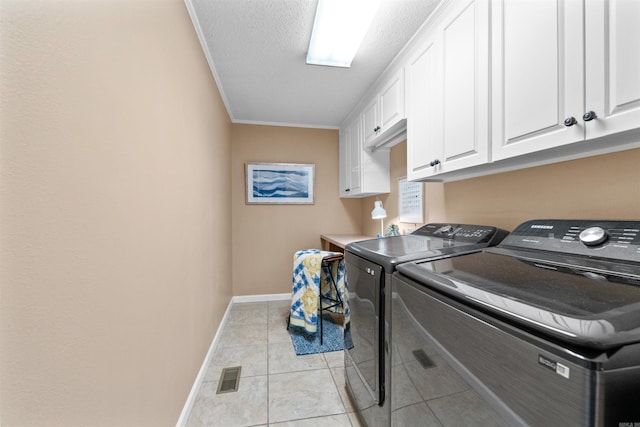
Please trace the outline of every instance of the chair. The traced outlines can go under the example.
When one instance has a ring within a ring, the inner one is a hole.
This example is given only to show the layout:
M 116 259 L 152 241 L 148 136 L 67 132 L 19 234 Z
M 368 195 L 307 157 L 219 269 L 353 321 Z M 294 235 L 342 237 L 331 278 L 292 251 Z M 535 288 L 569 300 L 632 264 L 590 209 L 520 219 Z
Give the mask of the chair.
M 292 298 L 291 309 L 287 321 L 287 329 L 292 325 L 303 328 L 306 332 L 312 334 L 317 332 L 319 323 L 320 335 L 320 344 L 323 345 L 323 311 L 330 311 L 348 316 L 345 297 L 345 270 L 342 253 L 338 252 L 321 251 L 316 249 L 295 252 L 294 259 L 292 286 Z
M 320 326 L 320 345 L 323 345 L 323 311 L 340 307 L 342 312 L 344 308 L 343 303 L 336 281 L 337 277 L 337 270 L 334 275 L 333 268 L 333 263 L 342 261 L 344 257 L 342 253 L 334 253 L 336 254 L 323 257 L 321 263 L 321 267 L 324 272 L 325 278 L 330 288 L 327 292 L 323 293 L 321 288 L 319 294 L 319 300 L 318 315 Z M 323 305 L 323 301 L 327 303 L 327 305 Z M 322 283 L 322 275 L 321 277 L 321 285 Z

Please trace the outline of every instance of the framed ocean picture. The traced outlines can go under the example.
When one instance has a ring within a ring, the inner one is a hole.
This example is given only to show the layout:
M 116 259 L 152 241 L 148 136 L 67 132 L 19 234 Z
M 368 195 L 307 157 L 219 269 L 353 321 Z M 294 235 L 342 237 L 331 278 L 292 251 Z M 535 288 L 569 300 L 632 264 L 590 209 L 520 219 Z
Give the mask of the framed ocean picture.
M 246 203 L 251 204 L 314 204 L 314 186 L 315 164 L 269 163 L 247 163 L 245 167 L 246 171 Z

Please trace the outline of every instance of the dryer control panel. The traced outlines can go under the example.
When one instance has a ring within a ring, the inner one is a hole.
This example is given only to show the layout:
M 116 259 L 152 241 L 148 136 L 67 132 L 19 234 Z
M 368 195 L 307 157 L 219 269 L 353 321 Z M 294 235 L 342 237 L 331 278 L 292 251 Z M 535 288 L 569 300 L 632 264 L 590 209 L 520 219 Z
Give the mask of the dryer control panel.
M 501 240 L 505 237 L 502 230 L 495 228 L 497 227 L 479 225 L 461 224 L 432 223 L 424 225 L 410 234 L 416 235 L 441 238 L 473 243 L 481 243 L 488 242 L 497 237 Z

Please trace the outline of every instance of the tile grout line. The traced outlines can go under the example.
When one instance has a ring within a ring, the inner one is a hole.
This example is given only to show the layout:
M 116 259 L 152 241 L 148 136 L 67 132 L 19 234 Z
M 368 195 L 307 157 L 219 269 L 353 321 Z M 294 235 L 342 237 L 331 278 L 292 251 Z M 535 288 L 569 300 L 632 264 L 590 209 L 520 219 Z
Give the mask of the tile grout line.
M 266 400 L 267 398 L 266 407 L 267 418 L 266 422 L 268 427 L 270 424 L 270 398 L 269 394 L 270 384 L 270 344 L 271 344 L 269 335 L 271 318 L 271 308 L 269 303 L 267 301 L 267 331 L 266 329 L 267 337 L 267 381 Z
M 267 303 L 266 341 L 267 345 L 267 356 L 266 367 L 267 371 L 266 392 L 267 399 L 266 406 L 267 426 L 273 425 L 270 419 L 270 397 L 269 388 L 272 375 L 287 374 L 297 372 L 307 372 L 326 370 L 331 377 L 334 386 L 338 392 L 338 396 L 343 407 L 341 412 L 332 415 L 345 415 L 350 426 L 354 426 L 350 418 L 343 398 L 340 394 L 338 385 L 336 379 L 332 373 L 332 369 L 336 369 L 340 369 L 340 366 L 332 368 L 327 354 L 323 352 L 322 356 L 325 368 L 303 369 L 299 371 L 295 371 L 271 374 L 270 369 L 270 362 L 271 346 L 281 344 L 280 342 L 272 342 L 270 335 L 270 331 L 272 327 L 277 328 L 282 316 L 279 315 L 284 311 L 284 307 L 272 307 Z M 326 416 L 309 417 L 308 419 L 321 419 Z M 286 328 L 285 323 L 281 327 Z M 282 342 L 283 346 L 286 343 Z

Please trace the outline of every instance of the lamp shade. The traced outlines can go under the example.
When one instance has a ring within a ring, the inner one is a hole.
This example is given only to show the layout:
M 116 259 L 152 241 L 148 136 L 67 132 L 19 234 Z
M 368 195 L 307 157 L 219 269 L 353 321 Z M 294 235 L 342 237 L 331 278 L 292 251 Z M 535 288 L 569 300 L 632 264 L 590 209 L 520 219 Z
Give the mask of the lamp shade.
M 374 219 L 379 219 L 386 218 L 387 214 L 385 209 L 383 209 L 382 202 L 380 201 L 375 201 L 374 206 L 374 208 L 371 213 L 371 218 Z

